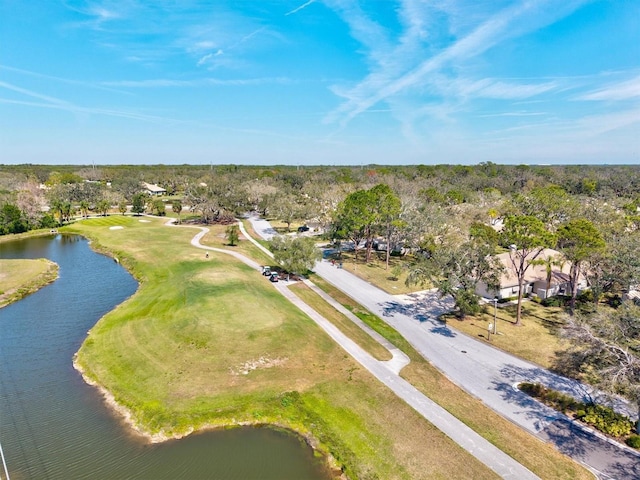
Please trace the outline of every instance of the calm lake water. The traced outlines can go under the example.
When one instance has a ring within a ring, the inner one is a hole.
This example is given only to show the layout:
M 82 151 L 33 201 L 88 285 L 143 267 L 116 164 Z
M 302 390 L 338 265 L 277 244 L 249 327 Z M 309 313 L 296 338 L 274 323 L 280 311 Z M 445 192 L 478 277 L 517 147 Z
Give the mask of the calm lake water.
M 109 258 L 91 251 L 87 240 L 78 236 L 56 235 L 0 244 L 0 258 L 49 258 L 59 265 L 61 278 L 32 295 L 0 310 L 0 438 L 12 480 L 27 479 L 238 479 L 328 479 L 329 475 L 309 447 L 294 436 L 268 429 L 246 428 L 195 434 L 180 440 L 153 445 L 140 440 L 106 407 L 97 391 L 86 384 L 72 366 L 72 357 L 79 348 L 87 332 L 102 316 L 135 292 L 137 283 L 122 267 Z

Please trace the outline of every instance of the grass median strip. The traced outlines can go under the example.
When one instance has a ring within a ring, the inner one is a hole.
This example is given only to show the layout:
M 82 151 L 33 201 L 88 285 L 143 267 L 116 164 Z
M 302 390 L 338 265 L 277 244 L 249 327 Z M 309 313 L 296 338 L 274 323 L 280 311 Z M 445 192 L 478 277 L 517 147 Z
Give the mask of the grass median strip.
M 402 370 L 401 376 L 426 395 L 496 446 L 542 478 L 557 479 L 593 479 L 592 474 L 569 458 L 512 423 L 505 419 L 451 382 L 416 351 L 402 336 L 380 319 L 367 311 L 352 299 L 314 274 L 312 281 L 324 290 L 399 348 L 410 357 L 411 363 Z
M 307 317 L 285 299 L 262 275 L 230 256 L 212 251 L 207 260 L 201 250 L 189 244 L 197 229 L 163 227 L 160 219 L 107 219 L 89 220 L 64 228 L 93 238 L 92 245 L 116 254 L 141 282 L 136 294 L 100 320 L 92 330 L 76 357 L 86 375 L 112 393 L 118 403 L 131 411 L 133 422 L 146 432 L 170 437 L 199 429 L 244 424 L 272 424 L 293 429 L 310 439 L 322 452 L 330 454 L 350 478 L 418 479 L 463 477 L 496 478 L 495 474 L 436 429 L 364 370 Z M 110 229 L 115 223 L 123 229 Z
M 297 296 L 337 327 L 350 338 L 371 355 L 378 360 L 385 361 L 392 359 L 391 353 L 355 324 L 335 309 L 303 283 L 299 282 L 289 287 Z

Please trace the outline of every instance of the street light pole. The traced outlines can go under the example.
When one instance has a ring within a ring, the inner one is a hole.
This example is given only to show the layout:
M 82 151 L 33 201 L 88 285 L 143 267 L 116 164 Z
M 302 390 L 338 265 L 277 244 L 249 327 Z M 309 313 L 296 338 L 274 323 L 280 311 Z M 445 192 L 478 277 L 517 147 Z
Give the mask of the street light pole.
M 494 302 L 494 316 L 493 329 L 494 329 L 493 333 L 496 334 L 497 334 L 497 306 L 498 298 L 496 297 L 495 296 L 493 300 Z

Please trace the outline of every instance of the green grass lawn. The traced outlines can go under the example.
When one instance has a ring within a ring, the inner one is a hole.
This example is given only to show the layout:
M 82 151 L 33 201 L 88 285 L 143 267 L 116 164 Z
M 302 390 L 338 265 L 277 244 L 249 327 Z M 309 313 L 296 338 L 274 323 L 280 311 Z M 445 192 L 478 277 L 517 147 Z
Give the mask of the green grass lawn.
M 201 241 L 201 244 L 212 247 L 236 251 L 265 265 L 273 265 L 273 259 L 261 250 L 239 233 L 239 240 L 235 246 L 230 246 L 227 239 L 226 230 L 229 226 L 221 225 L 208 225 L 209 233 L 205 235 Z
M 27 295 L 36 291 L 43 286 L 55 280 L 58 274 L 58 266 L 54 263 L 44 258 L 42 259 L 0 259 L 0 307 L 21 299 Z
M 557 354 L 567 349 L 569 343 L 559 337 L 560 330 L 564 324 L 564 311 L 557 307 L 544 307 L 534 302 L 526 301 L 522 307 L 522 319 L 520 327 L 515 325 L 516 318 L 515 305 L 500 305 L 496 310 L 497 327 L 498 335 L 491 334 L 488 339 L 488 325 L 494 323 L 494 305 L 487 305 L 485 313 L 460 320 L 451 315 L 446 316 L 448 325 L 471 336 L 485 341 L 489 341 L 495 346 L 510 353 L 540 365 L 546 368 L 553 368 L 557 358 Z
M 359 251 L 357 262 L 353 252 L 342 252 L 340 256 L 336 255 L 332 257 L 338 261 L 342 260 L 344 269 L 373 284 L 392 295 L 409 293 L 420 289 L 415 286 L 406 287 L 405 282 L 407 275 L 405 268 L 396 273 L 393 269 L 396 266 L 401 266 L 406 265 L 407 259 L 399 257 L 391 257 L 389 267 L 387 270 L 385 260 L 386 256 L 385 252 L 372 252 L 371 262 L 364 263 L 365 251 Z
M 266 248 L 269 248 L 269 241 L 262 239 L 253 228 L 251 222 L 244 220 L 242 222 L 245 229 L 250 236 L 260 244 Z
M 412 410 L 364 370 L 307 317 L 282 297 L 263 276 L 230 256 L 211 252 L 209 258 L 189 243 L 197 229 L 163 227 L 164 220 L 136 217 L 109 216 L 77 223 L 64 229 L 91 237 L 93 247 L 114 254 L 142 282 L 136 294 L 101 319 L 91 330 L 76 359 L 87 375 L 110 391 L 118 402 L 130 410 L 134 421 L 149 433 L 180 434 L 196 429 L 251 423 L 280 424 L 313 439 L 320 451 L 331 455 L 350 478 L 418 479 L 459 477 L 498 478 L 493 473 Z M 211 245 L 221 241 L 212 229 Z

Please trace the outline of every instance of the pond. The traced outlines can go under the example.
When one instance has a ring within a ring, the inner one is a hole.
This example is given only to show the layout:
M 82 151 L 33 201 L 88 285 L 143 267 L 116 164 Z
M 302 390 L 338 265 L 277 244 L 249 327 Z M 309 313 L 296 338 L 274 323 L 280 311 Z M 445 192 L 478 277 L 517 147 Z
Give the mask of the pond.
M 93 252 L 84 237 L 59 234 L 0 244 L 0 258 L 48 258 L 59 265 L 59 279 L 35 293 L 0 310 L 0 439 L 12 480 L 89 478 L 94 479 L 146 478 L 235 479 L 330 479 L 321 459 L 314 457 L 312 450 L 296 436 L 266 428 L 243 428 L 194 434 L 183 439 L 157 444 L 150 444 L 134 434 L 105 404 L 96 389 L 86 384 L 72 366 L 72 359 L 90 329 L 102 316 L 135 292 L 138 284 L 125 269 L 108 257 Z

